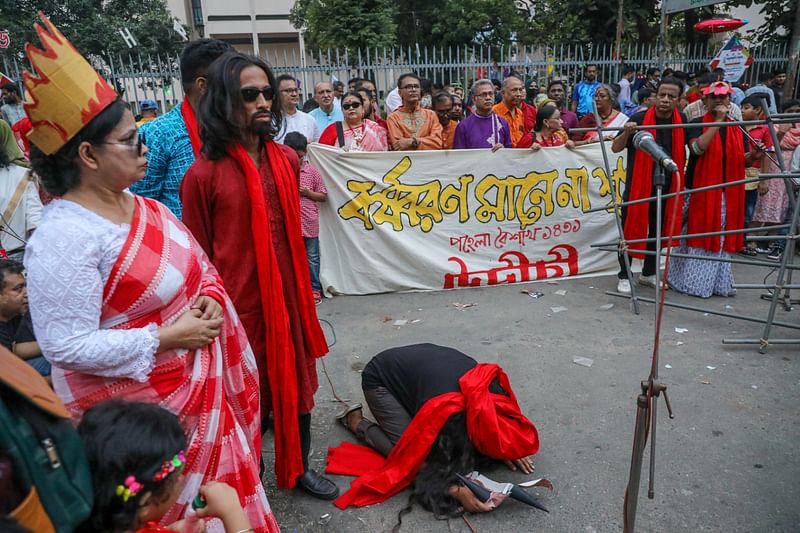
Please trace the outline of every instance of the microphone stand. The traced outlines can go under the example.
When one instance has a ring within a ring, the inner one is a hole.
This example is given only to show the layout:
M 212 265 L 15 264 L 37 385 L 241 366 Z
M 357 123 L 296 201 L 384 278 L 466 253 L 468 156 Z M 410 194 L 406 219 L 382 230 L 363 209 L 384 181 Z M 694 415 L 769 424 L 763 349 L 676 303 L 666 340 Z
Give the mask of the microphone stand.
M 656 189 L 656 227 L 655 250 L 656 266 L 654 346 L 650 375 L 647 380 L 641 382 L 641 392 L 637 398 L 637 411 L 635 420 L 634 437 L 628 485 L 625 492 L 623 521 L 624 533 L 633 533 L 635 529 L 635 522 L 643 458 L 648 438 L 648 429 L 652 434 L 650 444 L 648 499 L 654 499 L 655 456 L 657 409 L 657 398 L 663 393 L 669 417 L 674 418 L 665 385 L 658 380 L 660 323 L 663 307 L 659 305 L 662 288 L 663 276 L 660 266 L 661 256 L 662 196 L 665 179 L 663 166 L 656 161 L 654 165 L 653 183 Z

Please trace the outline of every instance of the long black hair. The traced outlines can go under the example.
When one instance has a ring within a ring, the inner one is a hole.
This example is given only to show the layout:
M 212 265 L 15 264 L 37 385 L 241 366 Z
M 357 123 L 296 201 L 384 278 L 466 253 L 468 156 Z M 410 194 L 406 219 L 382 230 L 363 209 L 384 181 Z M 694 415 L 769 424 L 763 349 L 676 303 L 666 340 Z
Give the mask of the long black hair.
M 79 531 L 112 533 L 134 529 L 140 506 L 140 498 L 147 493 L 157 500 L 165 496 L 176 480 L 177 470 L 158 482 L 152 478 L 160 471 L 163 463 L 170 460 L 186 447 L 186 439 L 177 417 L 170 412 L 156 405 L 118 400 L 111 400 L 98 404 L 87 411 L 77 429 L 84 443 L 92 475 L 94 494 L 94 506 L 91 516 Z M 126 501 L 117 492 L 117 487 L 123 484 L 130 475 L 144 486 L 137 494 Z
M 78 161 L 78 149 L 81 143 L 86 142 L 93 144 L 102 143 L 120 122 L 127 107 L 126 103 L 118 99 L 108 106 L 96 116 L 59 150 L 50 155 L 44 154 L 35 144 L 31 143 L 30 151 L 31 167 L 41 177 L 43 186 L 50 195 L 61 196 L 79 184 L 80 168 Z
M 248 125 L 241 115 L 244 104 L 241 93 L 240 75 L 245 68 L 256 65 L 265 72 L 273 90 L 277 92 L 278 86 L 275 76 L 267 63 L 258 57 L 235 52 L 222 55 L 212 63 L 207 72 L 205 89 L 200 100 L 198 118 L 200 133 L 203 144 L 202 151 L 210 160 L 222 159 L 231 143 L 239 143 L 248 136 Z M 272 118 L 268 136 L 273 139 L 280 129 L 282 121 L 280 98 L 276 94 L 272 100 L 271 112 Z
M 460 484 L 456 474 L 465 475 L 490 463 L 489 458 L 479 452 L 468 437 L 465 412 L 461 412 L 451 416 L 441 429 L 427 457 L 424 465 L 417 474 L 413 483 L 407 506 L 398 513 L 398 520 L 392 531 L 399 531 L 403 516 L 411 511 L 415 503 L 419 503 L 423 508 L 434 513 L 436 518 L 443 519 L 462 515 L 460 503 L 448 494 L 449 487 Z
M 11 162 L 6 150 L 2 149 L 0 149 L 0 169 L 9 167 L 11 163 Z

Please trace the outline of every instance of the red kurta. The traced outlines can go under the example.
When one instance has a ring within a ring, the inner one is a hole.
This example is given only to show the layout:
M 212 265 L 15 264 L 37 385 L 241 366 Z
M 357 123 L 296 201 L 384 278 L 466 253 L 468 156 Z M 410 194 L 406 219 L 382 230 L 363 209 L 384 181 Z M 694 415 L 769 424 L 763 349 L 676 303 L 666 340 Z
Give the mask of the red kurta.
M 251 212 L 247 187 L 244 175 L 235 161 L 229 156 L 213 162 L 201 155 L 186 172 L 181 187 L 181 199 L 184 207 L 183 222 L 189 228 L 215 265 L 242 321 L 259 367 L 263 418 L 271 409 L 271 396 L 266 367 L 266 332 L 259 290 L 255 251 L 251 229 Z M 296 357 L 299 413 L 308 413 L 314 408 L 313 396 L 318 387 L 315 354 L 309 353 L 298 311 L 298 297 L 283 212 L 281 208 L 271 170 L 264 151 L 259 167 L 272 233 L 272 242 L 278 261 Z M 299 161 L 294 151 L 283 145 L 279 145 L 291 163 L 299 180 Z

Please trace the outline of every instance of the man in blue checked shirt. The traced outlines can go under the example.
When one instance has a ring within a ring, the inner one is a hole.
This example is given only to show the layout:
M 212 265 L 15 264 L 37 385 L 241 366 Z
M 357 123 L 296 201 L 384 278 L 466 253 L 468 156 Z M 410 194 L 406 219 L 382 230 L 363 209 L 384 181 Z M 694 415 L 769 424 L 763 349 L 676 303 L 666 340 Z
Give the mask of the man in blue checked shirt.
M 231 45 L 222 41 L 211 39 L 200 39 L 188 43 L 181 56 L 180 63 L 181 77 L 185 100 L 164 115 L 141 126 L 139 134 L 148 148 L 148 167 L 144 178 L 132 185 L 130 189 L 133 193 L 157 200 L 167 206 L 179 220 L 182 216 L 182 208 L 179 191 L 181 182 L 186 171 L 195 160 L 195 153 L 187 127 L 186 113 L 192 114 L 189 122 L 194 122 L 194 113 L 205 85 L 205 75 L 210 64 L 218 57 L 227 52 L 234 51 Z

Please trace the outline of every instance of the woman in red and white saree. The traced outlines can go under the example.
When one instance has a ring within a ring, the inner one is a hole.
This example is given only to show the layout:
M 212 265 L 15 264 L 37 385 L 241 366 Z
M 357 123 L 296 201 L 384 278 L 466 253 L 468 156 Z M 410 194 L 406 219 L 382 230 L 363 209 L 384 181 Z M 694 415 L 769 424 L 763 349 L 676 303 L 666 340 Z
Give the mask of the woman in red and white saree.
M 81 172 L 77 183 L 63 183 L 62 197 L 48 205 L 43 221 L 29 242 L 26 259 L 31 313 L 37 338 L 45 356 L 53 365 L 53 386 L 76 420 L 93 404 L 112 398 L 149 402 L 167 408 L 179 417 L 189 442 L 181 495 L 161 521 L 165 525 L 181 519 L 202 484 L 215 480 L 234 486 L 256 532 L 279 532 L 258 474 L 261 447 L 258 378 L 256 364 L 241 323 L 214 267 L 184 225 L 163 204 L 127 193 L 126 188 L 143 174 L 146 147 L 136 143 L 135 122 L 126 108 L 117 126 L 101 139 L 86 139 L 98 169 L 92 170 L 80 156 L 74 162 Z M 58 175 L 45 177 L 45 184 L 57 190 Z M 223 531 L 220 520 L 209 521 L 208 531 Z M 114 103 L 99 116 L 114 112 Z M 48 166 L 39 166 L 47 174 Z

